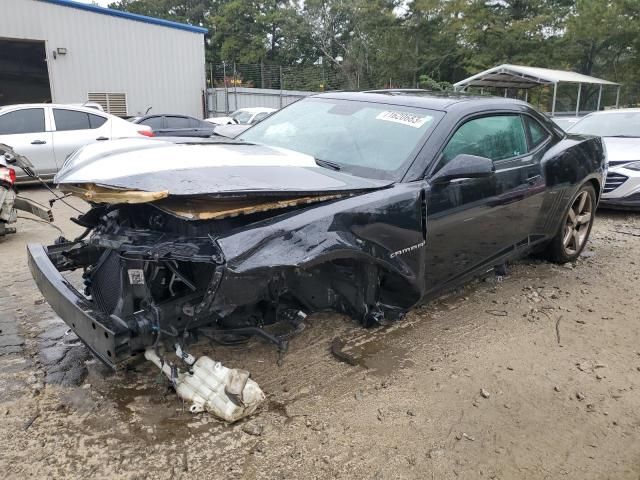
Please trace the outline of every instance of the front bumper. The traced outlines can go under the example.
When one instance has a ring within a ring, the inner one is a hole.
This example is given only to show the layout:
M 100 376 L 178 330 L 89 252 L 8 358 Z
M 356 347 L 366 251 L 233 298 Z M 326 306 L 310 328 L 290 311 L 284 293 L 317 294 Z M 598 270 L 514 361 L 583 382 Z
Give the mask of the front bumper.
M 28 264 L 32 275 L 40 291 L 51 307 L 101 361 L 112 368 L 117 369 L 131 358 L 132 353 L 129 343 L 131 339 L 131 331 L 125 322 L 113 315 L 108 315 L 93 308 L 92 304 L 71 285 L 56 268 L 49 257 L 48 249 L 40 244 L 28 244 Z
M 640 208 L 640 172 L 634 170 L 628 169 L 623 166 L 610 167 L 605 183 L 604 192 L 600 201 L 599 206 L 606 208 L 635 209 Z
M 640 192 L 624 197 L 618 198 L 602 198 L 598 206 L 605 208 L 624 209 L 640 209 Z

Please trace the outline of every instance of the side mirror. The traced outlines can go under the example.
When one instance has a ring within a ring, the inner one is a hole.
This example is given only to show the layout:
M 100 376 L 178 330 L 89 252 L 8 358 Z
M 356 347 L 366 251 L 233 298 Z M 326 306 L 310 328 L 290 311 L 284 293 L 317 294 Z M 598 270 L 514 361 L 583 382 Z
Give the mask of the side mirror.
M 488 177 L 494 174 L 495 170 L 492 160 L 484 157 L 466 154 L 459 154 L 450 161 L 431 178 L 432 183 L 445 183 L 454 179 L 471 178 L 481 178 Z

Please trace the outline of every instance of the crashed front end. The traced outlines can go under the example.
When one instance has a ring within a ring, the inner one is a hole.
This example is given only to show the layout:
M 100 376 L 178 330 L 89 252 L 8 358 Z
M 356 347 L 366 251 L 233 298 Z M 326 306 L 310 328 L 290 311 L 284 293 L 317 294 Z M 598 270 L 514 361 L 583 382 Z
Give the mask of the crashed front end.
M 215 324 L 238 330 L 261 326 L 265 321 L 256 319 L 267 312 L 247 309 L 238 311 L 238 305 L 219 299 L 214 302 L 226 270 L 225 256 L 216 239 L 219 234 L 243 223 L 241 217 L 192 222 L 166 212 L 154 205 L 105 204 L 96 206 L 76 220 L 92 232 L 86 238 L 47 246 L 32 244 L 28 246 L 30 268 L 38 286 L 53 308 L 103 362 L 114 368 L 145 348 L 161 341 L 182 342 L 185 331 L 207 325 Z M 62 276 L 62 272 L 77 270 L 82 269 L 82 292 Z M 247 285 L 238 285 L 244 298 L 236 302 L 251 303 Z M 233 323 L 224 320 L 233 311 Z
M 38 286 L 53 308 L 105 364 L 115 367 L 146 347 L 155 343 L 163 334 L 177 339 L 181 324 L 195 326 L 211 321 L 211 314 L 203 315 L 206 292 L 215 292 L 223 272 L 224 259 L 214 239 L 186 237 L 178 232 L 151 230 L 147 221 L 160 222 L 163 214 L 150 213 L 149 209 L 124 206 L 110 210 L 110 206 L 98 206 L 77 220 L 93 231 L 88 238 L 44 247 L 33 243 L 28 246 L 30 268 Z M 79 292 L 61 273 L 82 268 L 83 292 Z M 149 219 L 141 218 L 148 213 Z
M 261 189 L 249 190 L 245 174 L 240 186 L 232 185 L 239 171 L 218 165 L 195 174 L 191 169 L 173 172 L 175 183 L 166 183 L 168 189 L 154 188 L 146 176 L 132 176 L 92 183 L 78 172 L 93 163 L 81 156 L 74 164 L 65 166 L 57 183 L 61 190 L 85 198 L 92 207 L 74 221 L 87 229 L 82 237 L 48 246 L 28 245 L 30 270 L 45 299 L 101 361 L 117 370 L 143 351 L 163 345 L 186 345 L 197 337 L 197 331 L 210 338 L 242 339 L 255 334 L 286 350 L 288 335 L 301 329 L 307 314 L 328 309 L 345 313 L 370 326 L 398 318 L 423 296 L 423 249 L 406 246 L 424 245 L 423 194 L 414 184 L 391 189 L 386 185 L 363 182 L 351 185 L 337 173 L 318 171 L 306 159 L 296 160 L 317 176 L 314 189 L 304 190 L 294 185 L 281 190 L 264 185 L 267 179 L 261 178 Z M 205 176 L 218 186 L 210 191 L 194 191 L 192 183 L 179 180 Z M 140 150 L 110 158 L 116 172 L 118 161 L 145 161 Z M 73 282 L 62 273 L 81 269 L 83 280 Z M 272 331 L 273 324 L 286 325 L 285 333 Z M 286 166 L 289 175 L 297 175 L 295 162 Z M 184 149 L 180 153 L 196 156 L 202 152 Z M 219 153 L 234 154 L 222 148 Z M 271 176 L 276 179 L 284 169 Z

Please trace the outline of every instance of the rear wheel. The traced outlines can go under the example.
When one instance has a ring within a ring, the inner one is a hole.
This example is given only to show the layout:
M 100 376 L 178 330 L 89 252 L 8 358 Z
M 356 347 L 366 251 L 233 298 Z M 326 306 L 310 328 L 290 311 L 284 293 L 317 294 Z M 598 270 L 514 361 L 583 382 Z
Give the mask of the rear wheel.
M 594 187 L 590 184 L 586 184 L 581 187 L 573 198 L 567 211 L 564 216 L 558 231 L 548 246 L 546 252 L 546 257 L 553 261 L 561 263 L 571 262 L 577 259 L 587 242 L 593 223 L 595 217 L 596 197 Z

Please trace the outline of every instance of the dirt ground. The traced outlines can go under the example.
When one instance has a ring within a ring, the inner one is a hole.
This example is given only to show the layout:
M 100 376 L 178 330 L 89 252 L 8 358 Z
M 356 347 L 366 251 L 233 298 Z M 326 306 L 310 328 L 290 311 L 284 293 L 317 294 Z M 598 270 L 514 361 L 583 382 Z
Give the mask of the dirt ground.
M 292 341 L 280 367 L 274 347 L 257 340 L 239 347 L 199 346 L 196 353 L 205 353 L 231 367 L 247 368 L 267 394 L 267 401 L 255 416 L 228 427 L 207 414 L 191 415 L 151 364 L 142 363 L 116 376 L 97 363 L 44 302 L 31 279 L 26 263 L 26 242 L 50 242 L 60 234 L 50 226 L 20 218 L 17 234 L 0 240 L 0 464 L 3 478 L 141 478 L 352 479 L 640 479 L 640 331 L 639 316 L 640 214 L 599 212 L 587 250 L 575 265 L 554 265 L 530 259 L 517 263 L 501 281 L 495 277 L 479 280 L 410 313 L 403 322 L 383 329 L 365 330 L 345 316 L 323 314 L 311 317 L 306 330 Z M 58 202 L 54 208 L 58 226 L 70 237 L 81 230 L 68 221 L 71 210 Z M 23 193 L 45 202 L 50 196 L 44 189 L 28 188 Z M 333 341 L 344 344 L 342 362 L 330 352 Z

